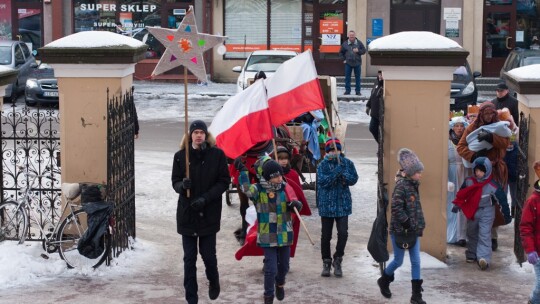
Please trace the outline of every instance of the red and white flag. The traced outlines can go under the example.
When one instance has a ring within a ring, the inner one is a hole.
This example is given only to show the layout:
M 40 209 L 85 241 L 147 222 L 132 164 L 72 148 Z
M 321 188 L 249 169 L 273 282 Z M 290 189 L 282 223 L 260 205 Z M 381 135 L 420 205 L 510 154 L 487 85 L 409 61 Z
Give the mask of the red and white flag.
M 273 136 L 267 99 L 266 92 L 263 81 L 257 81 L 243 91 L 230 98 L 223 106 L 223 107 L 217 114 L 210 125 L 209 130 L 216 139 L 216 145 L 222 149 L 229 158 L 236 158 L 244 153 L 256 144 L 262 141 L 270 140 Z
M 277 70 L 273 76 L 266 80 L 265 84 L 268 92 L 268 103 L 272 125 L 278 126 L 291 120 L 303 113 L 314 110 L 326 108 L 313 58 L 310 51 L 306 51 L 301 54 L 283 63 Z

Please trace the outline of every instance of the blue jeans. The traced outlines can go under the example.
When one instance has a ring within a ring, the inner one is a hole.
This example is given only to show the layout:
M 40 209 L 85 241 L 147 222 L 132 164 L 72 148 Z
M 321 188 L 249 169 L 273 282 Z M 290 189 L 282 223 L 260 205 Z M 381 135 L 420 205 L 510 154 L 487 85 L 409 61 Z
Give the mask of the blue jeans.
M 348 236 L 348 216 L 333 218 L 335 217 L 321 217 L 321 251 L 322 259 L 332 259 L 330 244 L 332 237 L 332 233 L 334 221 L 336 222 L 337 238 L 336 248 L 333 257 L 343 257 L 345 247 L 347 242 Z
M 281 247 L 263 247 L 264 255 L 264 296 L 274 296 L 274 285 L 282 286 L 285 282 L 285 278 L 289 270 L 290 250 L 290 246 L 285 246 Z
M 206 235 L 208 236 L 194 237 L 182 235 L 182 240 L 184 255 L 184 280 L 185 296 L 187 303 L 192 304 L 198 303 L 198 289 L 196 272 L 197 250 L 201 255 L 206 269 L 205 273 L 208 280 L 212 282 L 219 280 L 219 276 L 217 264 L 216 247 L 216 234 Z
M 540 263 L 537 263 L 534 267 L 535 274 L 536 280 L 534 289 L 531 294 L 530 299 L 530 301 L 534 304 L 540 304 Z
M 348 93 L 352 92 L 351 91 L 351 76 L 353 71 L 354 71 L 355 77 L 355 87 L 356 93 L 360 93 L 361 86 L 360 85 L 361 74 L 360 65 L 354 67 L 347 64 L 345 64 L 345 91 Z
M 420 256 L 420 239 L 418 236 L 415 246 L 409 249 L 409 254 L 411 265 L 411 272 L 412 280 L 417 280 L 421 279 Z M 384 271 L 386 275 L 391 276 L 393 275 L 396 269 L 400 267 L 403 263 L 405 249 L 399 248 L 396 244 L 394 235 L 390 234 L 391 239 L 394 253 L 394 258 Z

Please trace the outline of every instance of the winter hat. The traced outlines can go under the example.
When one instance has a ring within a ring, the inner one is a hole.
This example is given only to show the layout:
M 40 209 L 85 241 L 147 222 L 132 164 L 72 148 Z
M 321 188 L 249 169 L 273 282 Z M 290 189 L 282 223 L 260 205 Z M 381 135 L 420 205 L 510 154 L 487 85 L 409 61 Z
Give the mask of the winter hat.
M 505 83 L 501 82 L 502 83 L 498 83 L 496 89 L 497 91 L 502 90 L 508 90 L 508 86 Z
M 533 165 L 536 174 L 539 179 L 540 177 L 540 161 L 537 161 L 534 163 L 534 167 Z
M 325 148 L 325 152 L 327 152 L 327 153 L 333 150 L 334 150 L 334 141 L 336 148 L 340 151 L 342 151 L 342 147 L 340 141 L 337 139 L 331 139 L 333 138 L 326 140 Z
M 422 163 L 413 151 L 406 148 L 401 148 L 398 153 L 398 161 L 401 167 L 406 174 L 406 175 L 411 176 L 416 173 L 424 170 L 424 166 Z
M 468 123 L 463 116 L 456 116 L 451 119 L 449 123 L 449 128 L 452 129 L 457 124 L 462 124 L 464 127 L 465 129 L 468 125 Z
M 205 132 L 205 134 L 208 134 L 207 125 L 201 120 L 196 120 L 192 122 L 189 128 L 190 137 L 195 130 L 201 130 Z
M 279 146 L 278 145 L 277 150 L 278 159 L 287 157 L 285 158 L 289 159 L 291 158 L 291 154 L 289 150 L 285 147 L 283 146 Z M 281 156 L 283 157 L 280 157 Z
M 262 169 L 262 175 L 266 181 L 270 181 L 270 179 L 283 175 L 283 170 L 281 166 L 274 160 L 268 160 L 263 164 Z

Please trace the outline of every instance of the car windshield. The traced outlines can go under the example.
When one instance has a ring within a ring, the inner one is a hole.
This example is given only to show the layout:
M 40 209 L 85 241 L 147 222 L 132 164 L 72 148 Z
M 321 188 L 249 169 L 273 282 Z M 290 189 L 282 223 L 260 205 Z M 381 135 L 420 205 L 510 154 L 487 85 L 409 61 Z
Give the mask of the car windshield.
M 464 66 L 459 66 L 453 73 L 453 80 L 456 81 L 463 82 L 468 81 L 469 77 L 469 74 L 467 68 Z
M 3 65 L 7 65 L 11 64 L 12 60 L 11 47 L 9 46 L 3 46 L 1 47 L 0 48 L 0 64 Z
M 532 57 L 527 57 L 523 59 L 523 62 L 521 66 L 525 66 L 535 64 L 540 64 L 540 56 L 530 56 Z
M 295 56 L 289 55 L 254 55 L 250 56 L 249 60 L 246 65 L 245 71 L 255 72 L 259 71 L 270 72 L 275 72 L 280 65 L 284 62 L 294 57 Z

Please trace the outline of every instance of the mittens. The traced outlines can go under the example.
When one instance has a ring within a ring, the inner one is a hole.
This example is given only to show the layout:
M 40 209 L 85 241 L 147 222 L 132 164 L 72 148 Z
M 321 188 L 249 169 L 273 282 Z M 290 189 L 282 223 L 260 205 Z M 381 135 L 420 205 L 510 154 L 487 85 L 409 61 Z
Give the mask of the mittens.
M 195 211 L 201 211 L 205 207 L 206 201 L 204 197 L 200 197 L 198 198 L 193 200 L 190 205 Z
M 535 265 L 538 261 L 539 257 L 536 251 L 535 251 L 527 254 L 527 259 L 530 264 Z
M 234 161 L 234 167 L 239 171 L 247 171 L 247 169 L 244 163 L 243 162 L 241 157 L 237 157 Z
M 303 205 L 302 204 L 301 202 L 296 200 L 293 200 L 287 204 L 287 206 L 289 210 L 294 210 L 292 209 L 296 208 L 298 212 L 299 211 L 301 210 Z
M 493 143 L 493 134 L 489 132 L 484 130 L 480 130 L 477 137 L 478 141 L 484 141 L 484 140 L 488 142 L 489 143 Z

